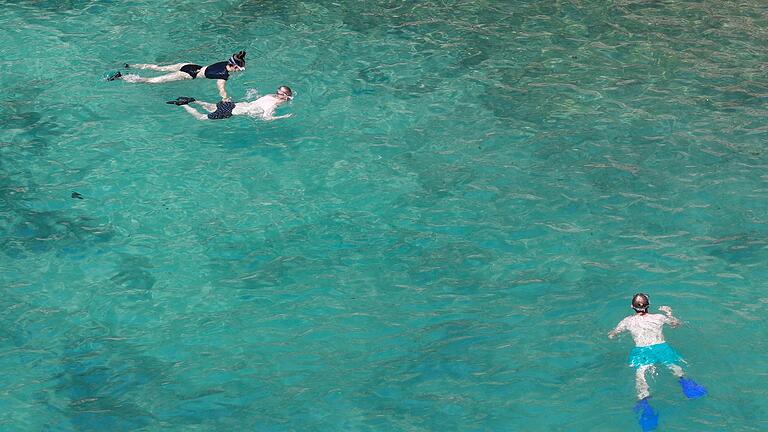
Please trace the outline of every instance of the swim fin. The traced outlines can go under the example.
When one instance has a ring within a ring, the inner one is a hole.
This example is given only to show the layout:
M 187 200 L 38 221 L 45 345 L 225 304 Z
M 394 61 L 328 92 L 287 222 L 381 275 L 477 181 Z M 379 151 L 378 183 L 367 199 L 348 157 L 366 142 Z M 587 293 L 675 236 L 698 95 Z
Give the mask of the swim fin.
M 185 105 L 195 101 L 195 99 L 191 97 L 179 97 L 175 100 L 165 102 L 168 104 L 181 105 Z
M 647 397 L 638 401 L 634 408 L 634 411 L 639 414 L 638 422 L 643 432 L 651 431 L 655 430 L 658 424 L 658 414 L 650 405 Z
M 121 72 L 119 71 L 116 72 L 116 73 L 109 75 L 106 79 L 106 81 L 113 81 L 121 78 L 122 76 Z
M 679 380 L 683 394 L 690 399 L 694 399 L 702 397 L 708 394 L 708 392 L 705 387 L 696 383 L 693 379 L 682 377 Z

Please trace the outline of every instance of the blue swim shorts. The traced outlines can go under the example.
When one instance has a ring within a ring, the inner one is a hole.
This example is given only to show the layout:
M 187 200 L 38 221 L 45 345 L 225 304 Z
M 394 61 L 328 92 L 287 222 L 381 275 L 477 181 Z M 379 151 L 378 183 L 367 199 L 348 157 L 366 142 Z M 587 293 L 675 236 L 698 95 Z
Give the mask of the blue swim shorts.
M 666 343 L 662 343 L 653 345 L 633 348 L 629 356 L 629 366 L 637 368 L 646 365 L 651 365 L 659 363 L 666 365 L 678 365 L 684 362 L 681 356 L 671 347 Z

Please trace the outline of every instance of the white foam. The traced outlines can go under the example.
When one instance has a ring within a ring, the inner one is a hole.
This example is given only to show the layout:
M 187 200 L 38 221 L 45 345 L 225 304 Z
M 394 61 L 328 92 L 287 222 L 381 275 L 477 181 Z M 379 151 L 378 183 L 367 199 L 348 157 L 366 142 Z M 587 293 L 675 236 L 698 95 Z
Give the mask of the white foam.
M 246 90 L 246 91 L 244 99 L 248 101 L 257 100 L 260 96 L 259 91 L 254 88 L 250 88 Z

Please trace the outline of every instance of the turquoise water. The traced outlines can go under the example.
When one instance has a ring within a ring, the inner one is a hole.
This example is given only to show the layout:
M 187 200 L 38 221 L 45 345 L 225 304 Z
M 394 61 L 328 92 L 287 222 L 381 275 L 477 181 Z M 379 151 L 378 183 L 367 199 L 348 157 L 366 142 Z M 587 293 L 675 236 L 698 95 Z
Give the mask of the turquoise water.
M 649 381 L 662 430 L 755 431 L 768 429 L 766 293 L 768 246 L 767 66 L 768 16 L 764 2 L 580 1 L 303 2 L 147 1 L 104 2 L 71 0 L 7 2 L 0 13 L 5 31 L 0 32 L 0 381 L 0 429 L 39 431 L 600 431 L 635 430 L 633 371 L 625 365 L 631 340 L 609 341 L 604 335 L 625 315 L 633 292 L 649 291 L 653 305 L 669 304 L 686 325 L 667 332 L 667 341 L 689 361 L 689 373 L 711 391 L 705 400 L 687 401 L 665 370 Z M 216 62 L 243 48 L 248 51 L 248 70 L 227 84 L 234 101 L 291 85 L 297 98 L 278 112 L 294 117 L 269 123 L 243 117 L 202 123 L 164 101 L 183 95 L 214 102 L 218 94 L 212 81 L 194 80 L 153 86 L 101 80 L 124 63 Z

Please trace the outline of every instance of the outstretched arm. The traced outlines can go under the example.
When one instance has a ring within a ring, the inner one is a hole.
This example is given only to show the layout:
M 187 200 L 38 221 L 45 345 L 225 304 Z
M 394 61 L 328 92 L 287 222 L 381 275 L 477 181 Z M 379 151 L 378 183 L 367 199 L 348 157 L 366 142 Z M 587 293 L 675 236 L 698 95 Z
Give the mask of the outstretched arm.
M 673 315 L 672 310 L 669 306 L 660 306 L 659 311 L 663 312 L 666 316 L 667 318 L 666 323 L 673 327 L 676 327 L 682 324 L 682 321 L 681 321 Z
M 227 94 L 226 89 L 226 80 L 219 79 L 218 81 L 217 79 L 217 87 L 222 100 L 224 101 L 228 101 L 230 100 Z
M 293 116 L 292 112 L 291 114 L 287 114 L 278 116 L 271 116 L 271 115 L 262 117 L 264 120 L 269 121 L 277 119 L 288 118 Z
M 616 335 L 626 330 L 626 327 L 623 319 L 615 328 L 608 333 L 608 337 L 609 339 L 613 339 Z

